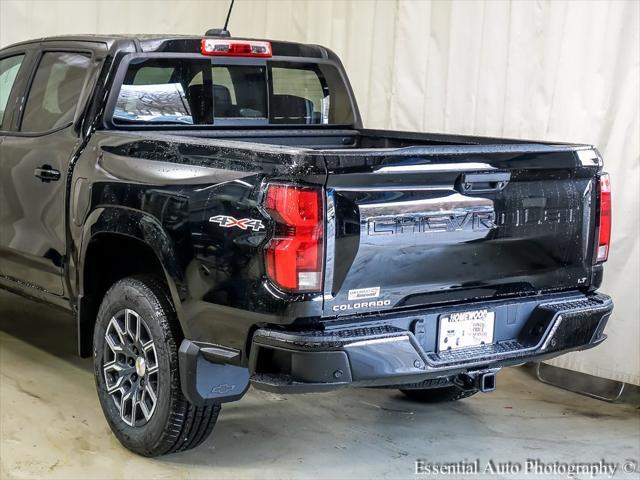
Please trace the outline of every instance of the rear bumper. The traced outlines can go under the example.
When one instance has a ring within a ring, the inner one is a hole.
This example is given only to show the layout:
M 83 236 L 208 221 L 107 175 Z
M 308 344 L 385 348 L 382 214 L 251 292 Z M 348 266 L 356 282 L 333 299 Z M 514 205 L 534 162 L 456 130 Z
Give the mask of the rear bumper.
M 613 309 L 612 298 L 602 294 L 585 294 L 575 292 L 567 294 L 559 293 L 533 298 L 509 299 L 433 308 L 417 311 L 362 316 L 325 323 L 322 331 L 291 331 L 275 328 L 259 328 L 252 336 L 248 369 L 239 350 L 227 347 L 184 340 L 179 350 L 179 362 L 183 392 L 192 403 L 199 405 L 234 401 L 242 397 L 251 384 L 260 389 L 281 393 L 302 393 L 326 391 L 349 386 L 401 386 L 405 388 L 420 388 L 426 385 L 447 385 L 463 374 L 473 377 L 504 367 L 551 358 L 571 351 L 592 348 L 607 339 L 603 331 Z M 445 313 L 486 308 L 495 312 L 496 326 L 493 344 L 437 353 L 435 348 L 439 316 Z
M 254 333 L 249 366 L 252 384 L 258 388 L 281 393 L 300 393 L 324 391 L 349 386 L 386 386 L 416 384 L 433 379 L 449 377 L 551 358 L 571 351 L 592 348 L 605 340 L 604 328 L 614 306 L 611 298 L 603 294 L 581 295 L 564 298 L 556 296 L 539 302 L 527 314 L 514 338 L 499 340 L 494 344 L 438 353 L 428 349 L 430 333 L 437 327 L 424 324 L 438 314 L 438 310 L 410 314 L 415 318 L 407 329 L 400 328 L 397 318 L 374 321 L 370 319 L 341 323 L 325 330 L 294 332 L 271 329 L 259 329 Z M 474 304 L 472 308 L 485 308 L 482 304 Z

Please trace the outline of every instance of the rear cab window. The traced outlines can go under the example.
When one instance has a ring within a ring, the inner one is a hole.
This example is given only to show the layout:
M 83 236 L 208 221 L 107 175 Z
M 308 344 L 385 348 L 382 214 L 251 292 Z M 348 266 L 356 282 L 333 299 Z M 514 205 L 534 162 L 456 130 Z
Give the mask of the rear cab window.
M 270 118 L 272 123 L 290 123 L 329 124 L 330 93 L 328 87 L 323 85 L 321 72 L 311 66 L 307 67 L 302 66 L 298 67 L 281 65 L 283 66 L 271 66 L 271 83 L 273 91 L 271 97 L 273 107 Z
M 134 57 L 128 64 L 119 86 L 111 119 L 114 126 L 141 125 L 213 126 L 236 125 L 351 125 L 355 120 L 346 86 L 337 68 L 330 64 L 280 61 L 276 60 L 248 61 L 233 61 L 200 57 L 169 58 L 165 55 L 157 57 L 150 54 L 144 57 Z

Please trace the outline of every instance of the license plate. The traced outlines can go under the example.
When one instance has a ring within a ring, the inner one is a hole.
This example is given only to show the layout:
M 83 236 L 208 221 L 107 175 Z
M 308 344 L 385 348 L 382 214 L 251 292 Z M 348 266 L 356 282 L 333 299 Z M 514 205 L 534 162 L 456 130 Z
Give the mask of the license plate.
M 458 312 L 442 315 L 439 320 L 439 334 L 438 351 L 443 351 L 464 348 L 493 343 L 495 312 L 492 311 L 486 310 L 478 310 Z

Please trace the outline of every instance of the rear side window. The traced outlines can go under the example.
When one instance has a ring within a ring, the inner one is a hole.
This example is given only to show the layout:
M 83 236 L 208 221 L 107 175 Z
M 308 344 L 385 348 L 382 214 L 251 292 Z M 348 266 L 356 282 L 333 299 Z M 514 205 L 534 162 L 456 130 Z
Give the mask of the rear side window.
M 22 131 L 31 132 L 43 132 L 62 127 L 72 121 L 90 64 L 90 55 L 81 53 L 61 52 L 47 52 L 42 57 L 35 76 L 28 96 L 22 123 Z
M 17 55 L 0 60 L 0 127 L 4 127 L 5 120 L 4 118 L 10 94 L 24 57 L 24 55 Z
M 211 59 L 191 58 L 162 58 L 145 57 L 133 59 L 129 64 L 117 97 L 112 122 L 117 125 L 151 124 L 160 125 L 256 125 L 278 124 L 291 125 L 352 124 L 354 118 L 348 93 L 340 75 L 335 67 L 328 65 L 267 61 L 262 64 L 227 64 L 213 63 Z

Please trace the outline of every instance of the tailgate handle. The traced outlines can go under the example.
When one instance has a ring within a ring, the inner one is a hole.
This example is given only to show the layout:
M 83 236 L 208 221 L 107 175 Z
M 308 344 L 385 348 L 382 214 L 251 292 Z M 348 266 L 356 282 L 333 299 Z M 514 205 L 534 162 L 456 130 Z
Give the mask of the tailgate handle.
M 461 175 L 459 183 L 459 190 L 463 192 L 490 192 L 501 191 L 506 187 L 510 180 L 511 172 L 490 172 L 488 173 L 466 173 Z

